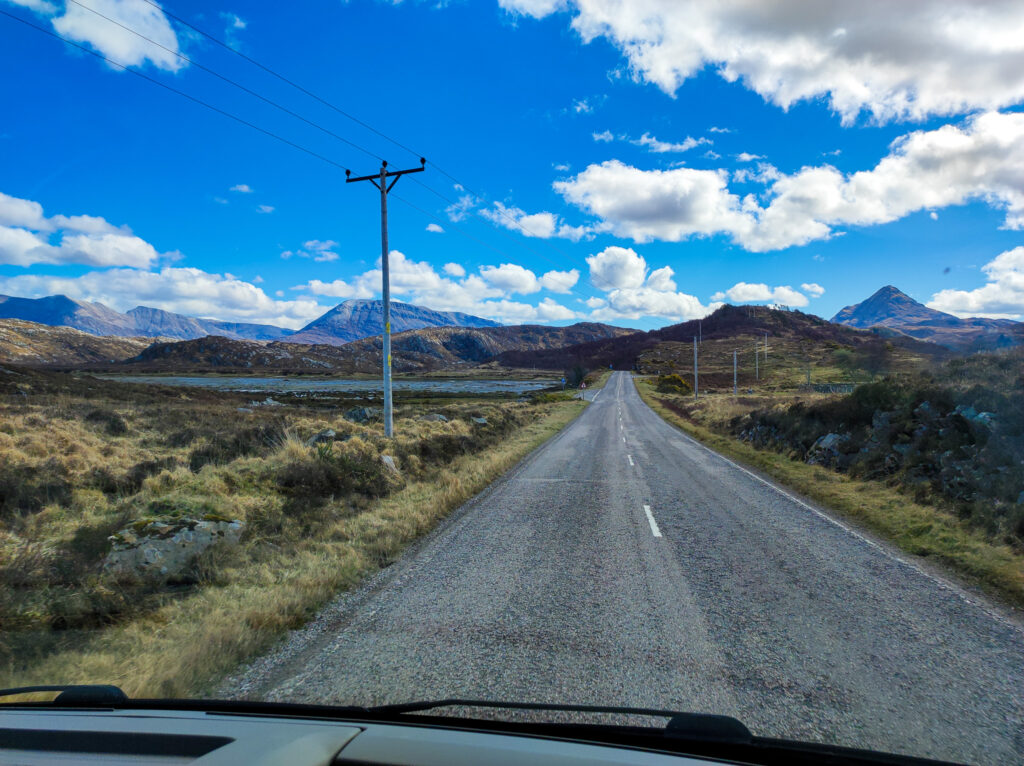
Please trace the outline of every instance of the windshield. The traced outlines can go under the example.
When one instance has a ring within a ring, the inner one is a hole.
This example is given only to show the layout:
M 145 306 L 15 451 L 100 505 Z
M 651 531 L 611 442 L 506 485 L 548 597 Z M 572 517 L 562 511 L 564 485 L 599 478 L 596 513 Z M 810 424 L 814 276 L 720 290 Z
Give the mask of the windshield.
M 733 716 L 758 735 L 989 765 L 1024 760 L 1024 112 L 1024 5 L 933 0 L 897 4 L 530 0 L 206 4 L 192 0 L 0 0 L 0 325 L 0 685 L 112 683 L 131 696 L 374 705 L 448 698 L 683 711 Z M 458 707 L 437 713 L 530 720 L 665 723 L 617 714 Z

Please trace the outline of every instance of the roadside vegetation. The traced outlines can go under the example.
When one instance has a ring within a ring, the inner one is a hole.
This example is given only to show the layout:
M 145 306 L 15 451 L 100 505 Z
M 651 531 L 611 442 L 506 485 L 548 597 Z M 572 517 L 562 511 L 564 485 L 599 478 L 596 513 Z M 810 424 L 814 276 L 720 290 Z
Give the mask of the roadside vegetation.
M 286 630 L 301 625 L 334 594 L 395 560 L 401 550 L 577 415 L 584 405 L 578 401 L 444 398 L 397 404 L 395 440 L 385 439 L 376 412 L 352 403 L 302 400 L 251 402 L 252 395 L 119 383 L 13 368 L 0 369 L 0 684 L 112 682 L 136 696 L 185 696 L 199 693 L 240 662 L 266 648 Z M 220 542 L 148 567 L 146 558 L 173 539 L 194 546 L 206 530 Z
M 953 359 L 931 370 L 875 378 L 842 395 L 782 389 L 732 397 L 731 392 L 706 395 L 695 401 L 686 380 L 673 375 L 638 381 L 642 396 L 663 417 L 723 453 L 758 468 L 801 493 L 868 526 L 910 553 L 938 560 L 1020 606 L 1024 606 L 1024 350 Z

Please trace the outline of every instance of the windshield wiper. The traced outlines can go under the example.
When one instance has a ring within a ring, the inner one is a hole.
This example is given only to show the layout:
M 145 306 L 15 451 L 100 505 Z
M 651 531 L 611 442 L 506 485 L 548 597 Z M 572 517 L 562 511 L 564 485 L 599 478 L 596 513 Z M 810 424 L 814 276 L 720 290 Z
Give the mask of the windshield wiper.
M 523 710 L 534 710 L 635 715 L 639 716 L 669 718 L 665 729 L 666 734 L 699 740 L 719 742 L 750 743 L 753 739 L 753 734 L 742 722 L 729 716 L 664 710 L 660 709 L 607 706 L 488 701 L 452 698 L 438 700 L 414 702 L 379 706 L 368 708 L 373 713 L 398 715 L 431 710 L 443 707 L 478 707 Z
M 129 698 L 119 687 L 112 685 L 37 685 L 4 689 L 0 689 L 0 698 L 34 693 L 51 692 L 59 692 L 53 703 L 84 705 L 105 705 L 125 702 Z

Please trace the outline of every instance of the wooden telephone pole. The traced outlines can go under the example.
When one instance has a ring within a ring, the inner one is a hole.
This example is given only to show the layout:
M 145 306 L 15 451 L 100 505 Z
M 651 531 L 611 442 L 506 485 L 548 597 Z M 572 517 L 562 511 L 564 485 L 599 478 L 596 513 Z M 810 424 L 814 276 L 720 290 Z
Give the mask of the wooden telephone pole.
M 392 396 L 390 298 L 388 230 L 387 207 L 387 196 L 398 180 L 400 176 L 425 170 L 425 158 L 420 158 L 421 166 L 417 168 L 388 172 L 387 162 L 383 160 L 379 173 L 353 178 L 349 175 L 351 171 L 346 170 L 346 183 L 369 181 L 380 190 L 381 200 L 382 275 L 383 331 L 383 351 L 384 413 L 385 437 L 393 437 L 393 401 Z M 387 178 L 395 178 L 389 184 Z

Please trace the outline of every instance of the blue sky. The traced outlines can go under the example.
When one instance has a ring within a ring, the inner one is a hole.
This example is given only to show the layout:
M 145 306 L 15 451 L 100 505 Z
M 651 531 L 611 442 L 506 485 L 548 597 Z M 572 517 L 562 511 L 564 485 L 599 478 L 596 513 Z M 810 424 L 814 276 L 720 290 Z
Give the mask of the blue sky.
M 400 180 L 390 204 L 394 297 L 439 309 L 467 311 L 508 322 L 568 322 L 592 319 L 648 329 L 705 314 L 721 301 L 786 304 L 827 317 L 890 282 L 933 307 L 959 314 L 1024 318 L 1024 11 L 1019 3 L 926 2 L 853 4 L 578 0 L 322 1 L 297 4 L 175 1 L 162 7 L 414 150 L 404 150 L 199 35 L 144 0 L 0 0 L 0 98 L 0 293 L 30 296 L 63 293 L 125 310 L 141 303 L 193 315 L 299 327 L 342 299 L 379 295 L 379 198 L 370 184 L 345 185 L 342 170 L 16 21 L 33 23 L 362 174 L 428 159 L 427 172 Z M 201 64 L 367 150 L 357 149 L 203 72 Z M 94 10 L 156 41 L 159 47 L 96 15 Z

